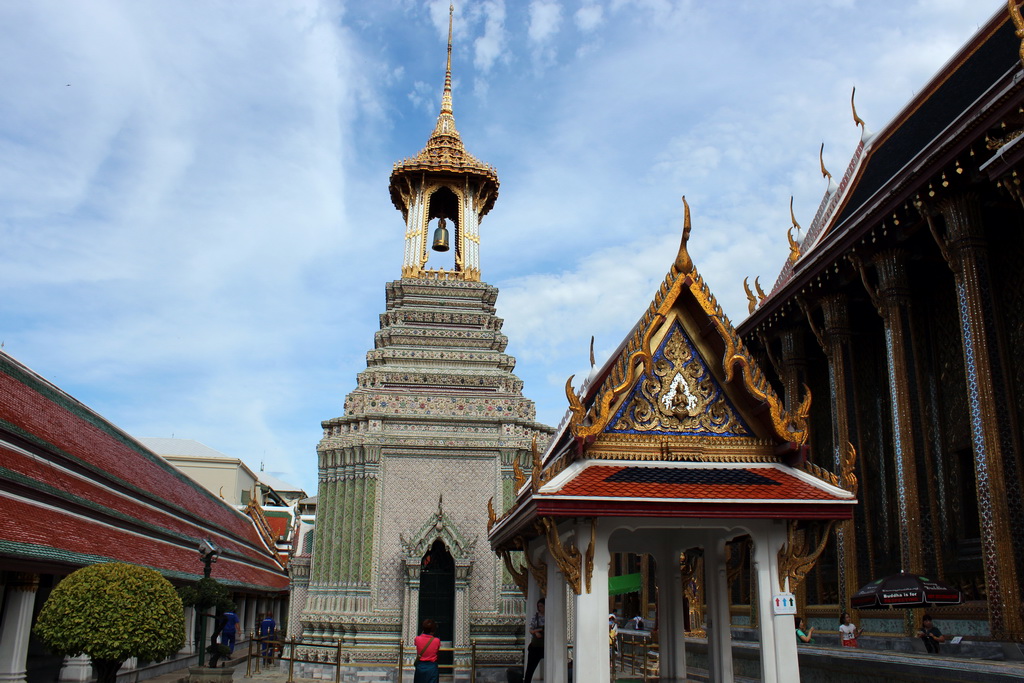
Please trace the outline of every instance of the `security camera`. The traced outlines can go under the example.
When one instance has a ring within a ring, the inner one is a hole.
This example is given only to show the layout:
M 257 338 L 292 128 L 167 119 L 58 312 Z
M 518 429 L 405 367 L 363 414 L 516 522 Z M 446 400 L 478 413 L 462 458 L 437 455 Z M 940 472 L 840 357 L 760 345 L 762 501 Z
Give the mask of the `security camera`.
M 199 543 L 199 552 L 202 558 L 206 558 L 209 557 L 211 561 L 216 561 L 217 557 L 221 551 L 217 546 L 207 539 L 202 539 Z

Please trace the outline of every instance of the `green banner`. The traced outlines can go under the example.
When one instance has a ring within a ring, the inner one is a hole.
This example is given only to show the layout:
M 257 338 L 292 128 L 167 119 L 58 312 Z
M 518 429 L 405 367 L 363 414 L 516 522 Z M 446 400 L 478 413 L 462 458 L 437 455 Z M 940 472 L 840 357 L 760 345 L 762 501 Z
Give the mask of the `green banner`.
M 640 592 L 642 581 L 641 573 L 634 573 L 625 575 L 609 577 L 609 595 L 612 596 L 636 592 Z

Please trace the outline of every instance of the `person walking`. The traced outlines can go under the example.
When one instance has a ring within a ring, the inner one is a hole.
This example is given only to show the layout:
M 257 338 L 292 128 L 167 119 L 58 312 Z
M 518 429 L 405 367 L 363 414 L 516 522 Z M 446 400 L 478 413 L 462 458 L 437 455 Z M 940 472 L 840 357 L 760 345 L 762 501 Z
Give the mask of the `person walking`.
M 228 647 L 230 653 L 233 653 L 237 634 L 238 618 L 233 609 L 223 613 L 223 625 L 220 636 L 221 640 L 221 644 Z
M 274 644 L 270 641 L 274 640 L 276 633 L 276 622 L 273 618 L 272 613 L 268 612 L 265 618 L 260 622 L 259 629 L 259 633 L 261 644 L 261 653 L 266 663 L 272 663 L 274 648 Z
M 537 611 L 530 621 L 529 628 L 531 639 L 527 649 L 527 662 L 523 682 L 531 683 L 533 675 L 540 662 L 544 657 L 545 598 L 541 598 L 537 603 Z
M 439 683 L 439 672 L 437 660 L 440 647 L 440 640 L 434 635 L 436 628 L 436 622 L 432 619 L 428 618 L 423 621 L 421 628 L 422 633 L 414 639 L 414 645 L 417 653 L 413 683 Z

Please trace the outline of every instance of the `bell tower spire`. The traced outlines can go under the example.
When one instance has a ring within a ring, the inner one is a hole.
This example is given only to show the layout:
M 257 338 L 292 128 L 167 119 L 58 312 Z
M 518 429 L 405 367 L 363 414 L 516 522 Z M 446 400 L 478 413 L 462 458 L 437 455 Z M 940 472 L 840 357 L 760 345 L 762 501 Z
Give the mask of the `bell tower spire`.
M 406 222 L 406 234 L 402 278 L 432 278 L 480 281 L 480 247 L 479 224 L 493 206 L 498 193 L 499 182 L 496 170 L 478 160 L 466 151 L 456 127 L 453 111 L 451 66 L 454 6 L 450 6 L 446 69 L 440 110 L 435 127 L 424 148 L 416 155 L 395 164 L 390 179 L 390 192 L 393 204 L 401 211 Z M 450 271 L 429 268 L 428 233 L 432 219 L 438 219 L 432 250 L 447 251 L 450 244 L 454 244 L 454 268 Z

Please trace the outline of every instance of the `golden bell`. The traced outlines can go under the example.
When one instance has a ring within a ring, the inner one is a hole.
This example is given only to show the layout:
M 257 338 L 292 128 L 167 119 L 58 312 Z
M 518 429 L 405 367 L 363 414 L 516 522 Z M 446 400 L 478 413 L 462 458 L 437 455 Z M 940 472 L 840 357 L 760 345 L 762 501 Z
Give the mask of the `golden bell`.
M 438 223 L 438 227 L 435 229 L 433 239 L 432 249 L 439 252 L 445 252 L 449 250 L 449 232 L 445 226 L 446 222 L 444 218 L 440 218 Z

